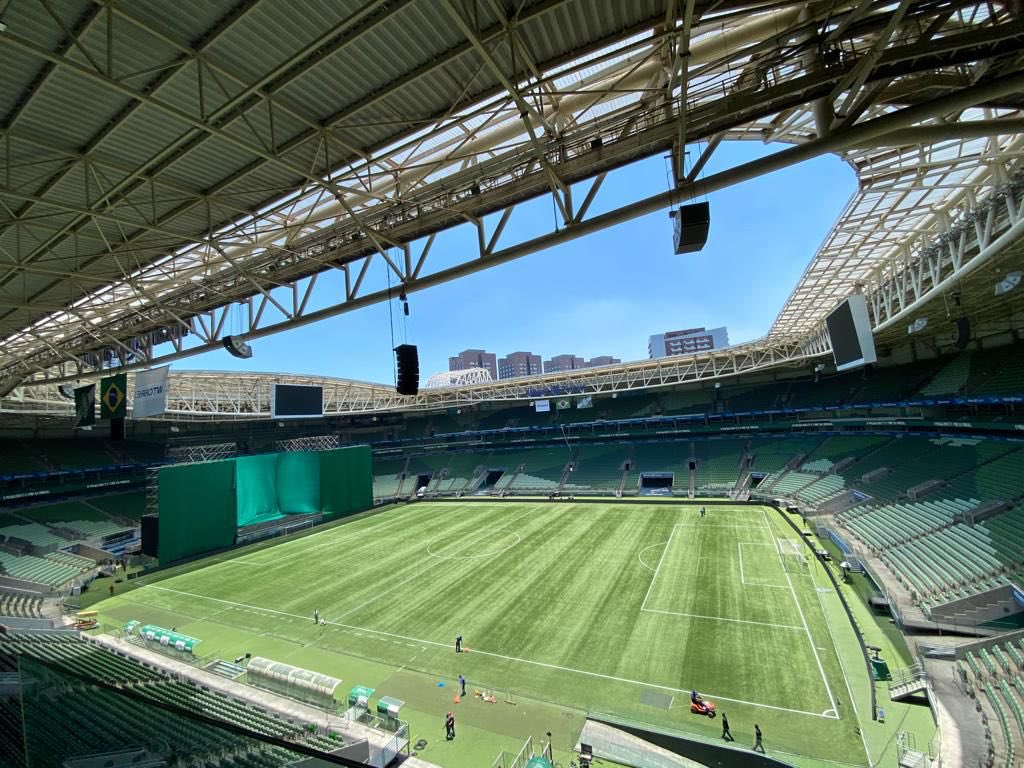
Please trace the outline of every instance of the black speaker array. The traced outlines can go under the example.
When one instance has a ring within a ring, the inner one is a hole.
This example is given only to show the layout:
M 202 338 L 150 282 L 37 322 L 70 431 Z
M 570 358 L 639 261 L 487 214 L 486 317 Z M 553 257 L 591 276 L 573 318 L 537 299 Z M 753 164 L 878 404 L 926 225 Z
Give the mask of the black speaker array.
M 954 321 L 956 329 L 956 336 L 955 343 L 956 349 L 961 350 L 965 349 L 970 340 L 971 334 L 971 328 L 969 319 L 965 317 L 961 317 Z
M 678 210 L 671 213 L 675 219 L 675 254 L 699 252 L 704 246 L 708 238 L 710 222 L 710 210 L 708 202 L 680 206 Z
M 414 395 L 418 394 L 419 375 L 418 352 L 416 345 L 404 344 L 397 346 L 394 350 L 396 354 L 397 366 L 397 392 L 402 395 Z

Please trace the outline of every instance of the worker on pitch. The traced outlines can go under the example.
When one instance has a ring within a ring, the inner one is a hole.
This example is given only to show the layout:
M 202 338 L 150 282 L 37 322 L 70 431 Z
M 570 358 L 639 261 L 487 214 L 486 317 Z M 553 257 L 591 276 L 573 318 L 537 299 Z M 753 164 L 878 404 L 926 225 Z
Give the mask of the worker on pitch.
M 463 639 L 461 635 L 458 635 L 455 639 L 455 653 L 462 653 L 462 643 Z

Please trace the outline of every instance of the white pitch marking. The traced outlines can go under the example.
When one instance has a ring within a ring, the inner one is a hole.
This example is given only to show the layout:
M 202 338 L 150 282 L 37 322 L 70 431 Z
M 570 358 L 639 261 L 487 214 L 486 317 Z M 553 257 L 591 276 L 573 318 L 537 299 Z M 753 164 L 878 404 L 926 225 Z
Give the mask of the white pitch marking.
M 337 622 L 346 617 L 371 604 L 430 570 L 447 561 L 445 560 L 437 559 L 408 577 L 355 607 L 334 618 L 333 622 Z M 541 508 L 542 505 L 537 505 L 511 520 L 505 523 L 502 527 L 489 529 L 479 536 L 453 551 L 449 557 L 453 557 L 458 553 L 468 548 L 489 535 L 512 523 L 516 522 L 524 517 Z
M 828 621 L 824 606 L 822 595 L 818 590 L 815 575 L 815 569 L 812 565 L 811 572 L 812 585 L 816 588 L 815 589 L 823 615 L 826 615 L 826 622 L 836 655 L 845 683 L 853 710 L 859 722 L 859 712 L 856 698 L 854 695 L 843 659 L 842 655 L 839 650 L 832 624 Z M 860 729 L 862 742 L 869 765 L 874 765 L 863 729 Z M 837 719 L 839 716 L 838 711 L 836 713 Z
M 820 672 L 826 691 L 828 699 L 830 703 L 835 701 L 820 658 L 794 588 L 788 572 L 785 565 L 781 551 L 779 551 L 778 556 L 793 599 L 805 631 L 810 646 Z M 764 517 L 766 525 L 768 525 L 768 520 L 766 512 L 762 507 L 762 513 Z
M 653 575 L 641 606 L 641 612 L 645 609 L 646 603 L 655 582 L 656 582 L 660 568 L 667 553 L 670 549 L 672 538 L 676 529 L 674 525 L 666 544 Z
M 678 693 L 688 693 L 687 690 L 659 684 L 651 683 L 568 667 L 486 651 L 473 647 L 473 653 L 525 664 L 630 684 L 657 688 Z M 262 612 L 301 619 L 305 617 L 273 609 L 251 606 L 245 604 L 190 592 L 152 585 L 148 585 L 140 589 L 153 589 L 240 607 L 252 607 Z M 450 649 L 451 643 L 420 639 L 357 626 L 328 621 L 327 623 L 358 632 L 360 630 L 375 635 L 413 641 L 422 645 Z M 741 704 L 828 719 L 839 719 L 834 717 L 829 718 L 818 713 L 737 699 L 706 692 L 706 697 Z
M 498 556 L 521 543 L 521 537 L 516 533 L 512 532 L 512 536 L 516 537 L 516 541 L 499 550 L 482 554 L 472 555 L 467 555 L 459 559 L 487 559 Z M 433 544 L 439 539 L 436 539 L 427 546 L 427 553 L 429 556 L 445 560 L 450 559 L 456 559 L 454 555 L 439 555 L 431 551 Z M 502 529 L 494 529 L 499 531 Z
M 660 546 L 665 546 L 668 542 L 661 542 L 663 543 L 651 545 L 643 549 L 637 554 L 637 558 L 642 565 L 649 570 L 653 572 L 656 570 L 650 567 L 642 558 L 642 554 L 648 550 Z
M 739 566 L 741 578 L 741 585 L 766 588 L 771 588 L 788 589 L 785 585 L 750 583 L 746 582 L 744 575 L 743 564 L 742 546 L 746 545 L 763 546 L 774 546 L 768 542 L 737 542 L 739 554 Z
M 748 624 L 784 629 L 801 630 L 805 628 L 797 625 L 781 624 L 731 618 L 716 616 L 704 615 L 656 609 L 651 609 L 641 608 L 641 612 L 645 612 L 701 619 L 715 620 L 724 622 Z

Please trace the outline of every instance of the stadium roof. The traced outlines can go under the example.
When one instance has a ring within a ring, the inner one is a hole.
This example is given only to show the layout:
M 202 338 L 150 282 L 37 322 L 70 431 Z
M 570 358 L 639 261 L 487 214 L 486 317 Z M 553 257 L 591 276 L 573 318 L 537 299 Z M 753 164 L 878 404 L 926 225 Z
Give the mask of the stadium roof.
M 371 261 L 383 262 L 408 293 L 679 202 L 698 189 L 708 192 L 822 153 L 837 152 L 854 165 L 861 186 L 764 340 L 729 354 L 749 360 L 783 360 L 827 350 L 819 328 L 822 315 L 855 289 L 867 292 L 879 332 L 948 291 L 951 281 L 1019 259 L 1019 214 L 1004 200 L 1021 162 L 1024 23 L 1006 4 L 942 1 L 803 3 L 590 0 L 321 2 L 190 0 L 172 5 L 66 1 L 6 5 L 0 51 L 0 396 L 19 384 L 85 379 L 113 366 L 137 368 L 213 348 L 231 331 L 231 307 L 241 336 L 250 339 L 391 297 L 367 277 Z M 598 216 L 587 215 L 608 173 L 636 158 L 673 151 L 677 188 Z M 516 203 L 551 194 L 562 216 L 551 232 L 524 243 L 503 243 L 504 224 Z M 703 178 L 700 171 L 720 141 L 735 138 L 783 141 L 795 146 L 758 161 Z M 458 264 L 434 267 L 430 246 L 436 232 L 467 221 L 479 228 L 480 249 Z M 344 273 L 346 293 L 323 304 L 316 277 L 325 270 Z M 1016 322 L 1013 297 L 985 306 L 990 322 Z M 954 235 L 971 242 L 931 267 L 936 248 Z M 978 221 L 978 212 L 993 211 L 992 224 L 963 235 L 963 221 Z M 592 179 L 584 199 L 573 199 L 572 184 Z M 696 164 L 685 167 L 681 147 L 699 148 Z M 482 216 L 501 211 L 497 226 L 486 232 Z M 624 376 L 649 362 L 616 369 Z

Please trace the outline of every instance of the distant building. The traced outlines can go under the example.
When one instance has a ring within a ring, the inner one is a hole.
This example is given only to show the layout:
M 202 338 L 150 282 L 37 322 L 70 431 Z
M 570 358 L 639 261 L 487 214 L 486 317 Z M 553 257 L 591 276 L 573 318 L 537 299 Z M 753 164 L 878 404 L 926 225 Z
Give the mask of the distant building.
M 726 327 L 707 329 L 702 327 L 691 329 L 667 332 L 653 335 L 649 337 L 649 357 L 653 359 L 667 356 L 686 355 L 729 346 L 728 336 Z
M 520 351 L 511 353 L 497 361 L 499 377 L 505 379 L 523 376 L 536 375 L 542 373 L 542 364 L 540 355 L 527 352 Z
M 492 379 L 496 380 L 498 376 L 496 355 L 481 349 L 467 349 L 453 357 L 449 357 L 449 371 L 455 371 L 473 368 L 482 368 L 488 370 Z
M 569 354 L 564 354 L 555 356 L 543 363 L 544 373 L 553 373 L 581 369 L 587 367 L 586 363 L 583 358 Z
M 605 355 L 603 356 L 598 356 L 590 359 L 586 364 L 587 367 L 594 367 L 617 364 L 621 363 L 621 359 L 615 358 L 611 356 Z

